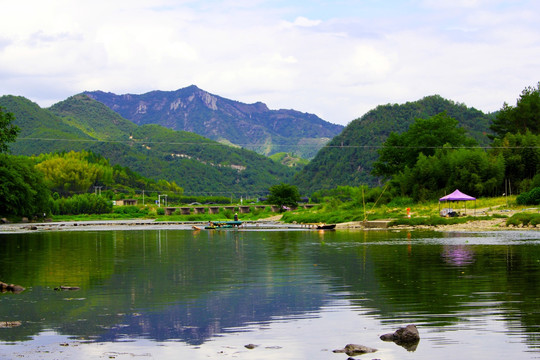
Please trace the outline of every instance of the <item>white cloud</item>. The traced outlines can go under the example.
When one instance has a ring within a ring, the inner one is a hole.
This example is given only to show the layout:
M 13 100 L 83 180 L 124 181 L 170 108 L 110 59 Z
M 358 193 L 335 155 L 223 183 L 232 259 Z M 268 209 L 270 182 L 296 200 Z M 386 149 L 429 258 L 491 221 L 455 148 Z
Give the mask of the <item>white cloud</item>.
M 279 2 L 232 0 L 228 1 L 128 0 L 109 1 L 101 0 L 85 3 L 62 0 L 41 1 L 7 2 L 3 8 L 4 17 L 0 25 L 0 94 L 24 95 L 44 106 L 85 90 L 101 90 L 119 93 L 141 93 L 157 89 L 173 90 L 193 84 L 219 95 L 243 102 L 263 101 L 271 108 L 289 108 L 315 113 L 329 121 L 345 124 L 380 104 L 412 101 L 435 93 L 486 111 L 498 110 L 504 101 L 512 103 L 524 87 L 536 84 L 540 78 L 539 24 L 540 4 L 531 0 L 460 0 L 456 1 L 424 0 L 401 2 L 334 3 L 293 1 L 276 8 Z
M 313 27 L 321 24 L 322 21 L 320 20 L 311 20 L 305 17 L 301 17 L 303 16 L 296 18 L 293 24 L 296 26 L 305 27 Z

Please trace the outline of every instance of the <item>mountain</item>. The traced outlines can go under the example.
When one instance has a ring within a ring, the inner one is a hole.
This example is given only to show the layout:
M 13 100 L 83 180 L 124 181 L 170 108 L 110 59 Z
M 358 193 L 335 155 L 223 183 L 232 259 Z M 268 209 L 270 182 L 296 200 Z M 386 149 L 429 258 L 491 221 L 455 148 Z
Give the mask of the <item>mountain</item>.
M 263 103 L 246 104 L 211 94 L 193 85 L 176 91 L 154 91 L 139 95 L 128 94 L 120 95 L 98 91 L 88 91 L 83 93 L 104 104 L 122 116 L 138 125 L 149 124 L 157 124 L 175 130 L 189 131 L 219 142 L 234 144 L 267 155 L 282 152 L 288 152 L 307 159 L 313 158 L 320 148 L 343 130 L 343 126 L 329 123 L 312 114 L 304 113 L 293 110 L 271 110 Z
M 184 188 L 186 194 L 230 195 L 235 194 L 254 195 L 265 194 L 270 186 L 283 182 L 289 182 L 294 174 L 294 170 L 252 151 L 225 145 L 190 132 L 171 130 L 158 125 L 137 125 L 125 119 L 101 103 L 92 99 L 85 95 L 76 95 L 54 105 L 48 109 L 43 109 L 24 97 L 4 96 L 0 97 L 0 105 L 16 116 L 15 124 L 21 128 L 17 141 L 10 146 L 11 152 L 17 155 L 34 155 L 51 152 L 88 150 L 108 158 L 112 163 L 127 167 L 145 177 L 157 180 L 163 179 L 174 182 Z
M 76 95 L 49 107 L 50 112 L 57 116 L 65 123 L 81 131 L 92 138 L 103 140 L 118 139 L 122 139 L 125 135 L 133 132 L 138 127 L 134 123 L 122 117 L 100 103 L 84 95 Z
M 476 109 L 434 95 L 426 97 L 420 100 L 399 105 L 395 104 L 382 105 L 370 111 L 360 118 L 353 121 L 337 136 L 330 141 L 316 156 L 311 162 L 295 175 L 293 183 L 306 193 L 310 193 L 317 190 L 334 188 L 339 185 L 357 186 L 362 185 L 378 185 L 380 180 L 371 175 L 372 164 L 378 157 L 377 151 L 391 132 L 402 133 L 406 131 L 416 118 L 425 118 L 433 116 L 445 111 L 450 116 L 456 119 L 465 130 L 468 135 L 476 139 L 480 145 L 486 145 L 490 142 L 487 136 L 493 115 L 487 115 Z

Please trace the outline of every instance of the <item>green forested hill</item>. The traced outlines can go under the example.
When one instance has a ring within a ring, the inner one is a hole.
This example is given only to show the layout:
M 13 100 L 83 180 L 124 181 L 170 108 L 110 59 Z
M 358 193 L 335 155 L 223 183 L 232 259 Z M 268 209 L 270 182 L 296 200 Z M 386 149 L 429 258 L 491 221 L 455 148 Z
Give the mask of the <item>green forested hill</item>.
M 76 95 L 54 105 L 48 109 L 65 123 L 79 130 L 93 138 L 105 140 L 114 139 L 120 139 L 130 134 L 137 126 L 130 121 L 122 117 L 101 104 L 84 95 Z
M 480 145 L 486 145 L 490 141 L 487 137 L 492 116 L 435 95 L 424 98 L 418 101 L 405 103 L 400 105 L 396 104 L 381 105 L 367 113 L 362 117 L 353 121 L 337 136 L 324 147 L 308 165 L 295 176 L 294 183 L 307 194 L 320 189 L 327 189 L 342 185 L 357 186 L 362 184 L 373 185 L 378 184 L 378 179 L 371 175 L 372 164 L 378 157 L 377 151 L 391 132 L 401 133 L 407 130 L 416 118 L 427 118 L 443 112 L 456 119 L 469 135 L 476 139 Z
M 40 108 L 37 104 L 23 97 L 7 95 L 0 97 L 0 105 L 15 115 L 15 123 L 21 130 L 17 138 L 17 142 L 9 146 L 14 154 L 31 155 L 48 152 L 51 147 L 61 148 L 64 144 L 74 150 L 80 150 L 81 140 L 92 140 L 93 138 L 76 128 L 65 123 L 51 112 L 49 110 Z M 64 139 L 63 143 L 57 143 L 55 139 Z M 70 148 L 60 149 L 63 150 L 70 150 Z
M 88 150 L 110 159 L 111 163 L 127 167 L 150 179 L 173 181 L 184 189 L 186 194 L 206 193 L 211 194 L 263 194 L 274 184 L 290 181 L 295 171 L 254 152 L 221 144 L 192 133 L 171 130 L 157 125 L 138 126 L 121 117 L 104 105 L 83 95 L 77 95 L 44 110 L 27 99 L 20 97 L 6 96 L 0 97 L 0 105 L 17 117 L 14 123 L 22 129 L 16 142 L 10 146 L 12 153 L 18 155 L 36 155 L 55 151 Z

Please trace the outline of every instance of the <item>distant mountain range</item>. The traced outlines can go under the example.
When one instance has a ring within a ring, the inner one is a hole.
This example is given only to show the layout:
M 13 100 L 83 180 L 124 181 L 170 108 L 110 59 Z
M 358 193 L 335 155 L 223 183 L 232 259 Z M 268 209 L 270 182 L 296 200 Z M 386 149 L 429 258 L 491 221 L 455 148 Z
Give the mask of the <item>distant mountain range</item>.
M 283 182 L 290 182 L 295 170 L 252 151 L 221 144 L 190 132 L 172 130 L 153 124 L 140 126 L 122 117 L 101 103 L 84 95 L 76 95 L 54 105 L 48 109 L 43 109 L 26 98 L 8 95 L 0 97 L 0 105 L 16 116 L 15 124 L 22 129 L 16 142 L 10 146 L 13 154 L 32 156 L 41 153 L 88 150 L 110 159 L 112 163 L 127 167 L 145 177 L 157 180 L 163 179 L 175 182 L 191 195 L 255 195 L 266 194 L 270 186 Z
M 22 130 L 16 143 L 11 146 L 13 153 L 27 155 L 53 151 L 90 150 L 110 159 L 112 163 L 126 166 L 148 178 L 174 181 L 189 193 L 237 193 L 264 193 L 271 186 L 282 182 L 296 184 L 305 196 L 317 190 L 339 186 L 380 185 L 379 179 L 371 175 L 372 166 L 378 157 L 377 152 L 391 132 L 403 133 L 418 118 L 426 118 L 444 112 L 456 119 L 469 135 L 477 140 L 480 145 L 489 145 L 489 127 L 494 116 L 438 96 L 429 96 L 417 101 L 400 104 L 381 105 L 355 120 L 342 130 L 341 126 L 328 123 L 314 116 L 290 110 L 271 111 L 262 103 L 247 105 L 210 94 L 193 86 L 173 92 L 157 91 L 142 95 L 116 95 L 99 91 L 76 95 L 45 109 L 25 98 L 7 95 L 0 98 L 0 105 L 16 116 L 16 123 Z M 297 156 L 300 151 L 307 157 L 308 149 L 320 149 L 308 164 Z M 272 154 L 274 160 L 252 151 L 224 144 L 235 144 L 258 149 L 261 153 Z M 221 142 L 214 141 L 193 132 L 202 132 Z M 279 144 L 288 144 L 289 154 L 283 151 Z M 173 130 L 169 128 L 183 128 L 191 132 Z
M 139 95 L 130 94 L 118 95 L 101 91 L 88 91 L 84 94 L 102 103 L 125 118 L 138 125 L 157 124 L 170 129 L 192 132 L 213 140 L 239 146 L 266 155 L 284 152 L 308 159 L 313 158 L 321 147 L 343 130 L 343 126 L 330 123 L 321 119 L 315 115 L 291 110 L 271 110 L 262 102 L 247 104 L 213 95 L 193 85 L 176 91 L 154 91 Z

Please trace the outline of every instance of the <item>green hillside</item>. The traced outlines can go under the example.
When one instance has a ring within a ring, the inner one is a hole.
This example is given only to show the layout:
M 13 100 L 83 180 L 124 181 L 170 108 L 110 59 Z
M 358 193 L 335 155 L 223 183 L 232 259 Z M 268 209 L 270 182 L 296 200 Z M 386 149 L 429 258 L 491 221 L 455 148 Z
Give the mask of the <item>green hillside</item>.
M 173 181 L 184 189 L 186 194 L 264 194 L 271 185 L 291 180 L 295 171 L 254 152 L 224 145 L 189 132 L 171 130 L 157 125 L 138 126 L 124 119 L 101 103 L 82 95 L 72 97 L 47 109 L 43 109 L 25 98 L 9 96 L 0 97 L 0 105 L 16 116 L 15 124 L 21 128 L 21 132 L 15 143 L 10 146 L 12 153 L 18 155 L 35 155 L 52 152 L 88 150 L 110 159 L 111 163 L 127 167 L 143 176 L 151 179 Z
M 280 152 L 269 156 L 269 158 L 276 162 L 277 162 L 292 168 L 298 171 L 308 164 L 309 162 L 308 160 L 300 157 L 298 157 L 293 154 L 284 152 Z
M 427 118 L 443 112 L 456 119 L 466 131 L 468 135 L 473 137 L 481 145 L 486 145 L 490 142 L 487 136 L 492 116 L 435 95 L 424 98 L 418 101 L 405 103 L 400 105 L 396 104 L 381 105 L 367 113 L 362 117 L 351 122 L 343 131 L 318 152 L 315 158 L 295 176 L 294 183 L 307 194 L 317 190 L 334 188 L 339 185 L 357 186 L 362 184 L 377 185 L 379 180 L 371 175 L 372 164 L 378 157 L 377 150 L 384 142 L 391 132 L 402 133 L 413 123 L 415 118 Z
M 51 112 L 49 110 L 40 108 L 37 104 L 23 97 L 7 95 L 0 97 L 0 106 L 6 108 L 8 112 L 14 113 L 15 119 L 14 124 L 18 126 L 21 130 L 17 138 L 17 142 L 9 146 L 14 154 L 27 155 L 34 155 L 49 151 L 53 148 L 60 150 L 81 150 L 82 139 L 86 141 L 94 139 L 76 128 L 65 123 Z M 57 140 L 62 138 L 62 142 Z
M 53 114 L 58 116 L 64 123 L 73 127 L 93 138 L 102 140 L 121 139 L 132 132 L 137 126 L 130 121 L 124 118 L 85 95 L 76 95 L 54 105 L 49 109 Z

